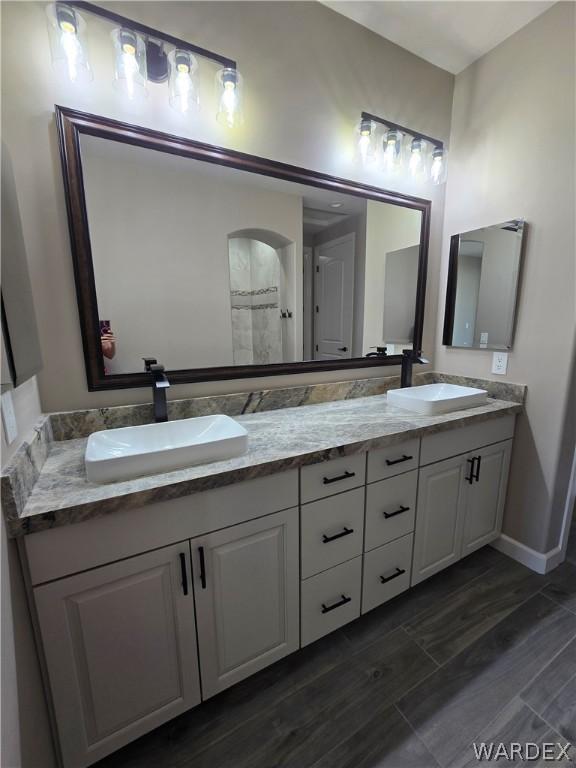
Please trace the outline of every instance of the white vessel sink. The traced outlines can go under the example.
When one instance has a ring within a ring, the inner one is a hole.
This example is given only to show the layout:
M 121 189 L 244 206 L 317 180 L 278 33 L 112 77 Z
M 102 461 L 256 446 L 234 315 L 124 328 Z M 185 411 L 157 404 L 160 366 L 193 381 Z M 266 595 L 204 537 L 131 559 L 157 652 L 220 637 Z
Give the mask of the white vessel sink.
M 247 452 L 248 434 L 245 428 L 227 415 L 213 415 L 95 432 L 88 439 L 85 455 L 85 464 L 88 480 L 98 483 L 125 480 L 149 474 L 156 474 L 235 457 Z
M 446 383 L 437 383 L 428 385 L 410 387 L 388 391 L 387 396 L 389 404 L 405 409 L 428 415 L 433 415 L 462 409 L 484 404 L 487 400 L 487 390 L 467 387 Z

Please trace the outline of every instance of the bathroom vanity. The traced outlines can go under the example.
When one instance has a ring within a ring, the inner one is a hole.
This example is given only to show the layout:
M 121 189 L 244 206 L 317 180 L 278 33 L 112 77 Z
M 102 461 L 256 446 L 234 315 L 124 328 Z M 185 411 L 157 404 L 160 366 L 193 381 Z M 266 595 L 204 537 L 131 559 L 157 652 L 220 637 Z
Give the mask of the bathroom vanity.
M 141 735 L 270 664 L 354 620 L 498 537 L 501 527 L 517 403 L 490 400 L 485 406 L 429 417 L 391 407 L 383 395 L 239 416 L 250 437 L 250 451 L 237 459 L 101 487 L 86 482 L 82 462 L 84 438 L 55 443 L 32 492 L 23 517 L 12 523 L 12 534 L 18 537 L 64 767 L 87 766 Z

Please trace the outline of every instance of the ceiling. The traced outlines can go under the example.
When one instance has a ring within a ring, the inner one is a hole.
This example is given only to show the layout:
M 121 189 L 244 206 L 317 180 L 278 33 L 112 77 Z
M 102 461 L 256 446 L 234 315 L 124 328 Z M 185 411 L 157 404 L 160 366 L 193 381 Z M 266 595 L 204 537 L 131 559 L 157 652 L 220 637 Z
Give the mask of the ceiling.
M 430 62 L 454 74 L 458 73 L 553 5 L 554 1 L 526 0 L 399 0 L 323 0 L 325 5 Z

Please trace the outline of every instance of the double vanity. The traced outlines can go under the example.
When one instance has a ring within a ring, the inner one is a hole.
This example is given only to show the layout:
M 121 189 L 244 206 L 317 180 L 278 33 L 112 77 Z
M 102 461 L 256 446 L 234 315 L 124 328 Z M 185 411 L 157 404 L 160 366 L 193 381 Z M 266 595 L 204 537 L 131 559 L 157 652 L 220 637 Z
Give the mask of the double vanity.
M 7 522 L 11 533 L 18 538 L 63 765 L 72 768 L 89 765 L 146 732 L 287 655 L 354 620 L 498 537 L 501 527 L 515 419 L 522 403 L 492 399 L 469 409 L 431 415 L 397 408 L 392 393 L 235 415 L 234 419 L 248 434 L 248 451 L 238 457 L 120 482 L 98 484 L 87 481 L 84 463 L 87 440 L 78 424 L 51 447 L 23 508 Z M 52 415 L 54 432 L 65 433 L 66 414 Z M 91 430 L 89 416 L 84 415 L 84 432 Z

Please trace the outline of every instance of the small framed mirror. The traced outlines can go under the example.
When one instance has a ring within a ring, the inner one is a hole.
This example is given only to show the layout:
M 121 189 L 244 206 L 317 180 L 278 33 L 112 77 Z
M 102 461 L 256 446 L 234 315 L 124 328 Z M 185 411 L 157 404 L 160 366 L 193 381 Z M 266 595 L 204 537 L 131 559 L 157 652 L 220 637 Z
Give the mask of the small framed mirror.
M 521 262 L 526 225 L 523 220 L 517 219 L 454 235 L 451 239 L 443 339 L 444 345 L 460 348 L 500 350 L 512 349 Z

